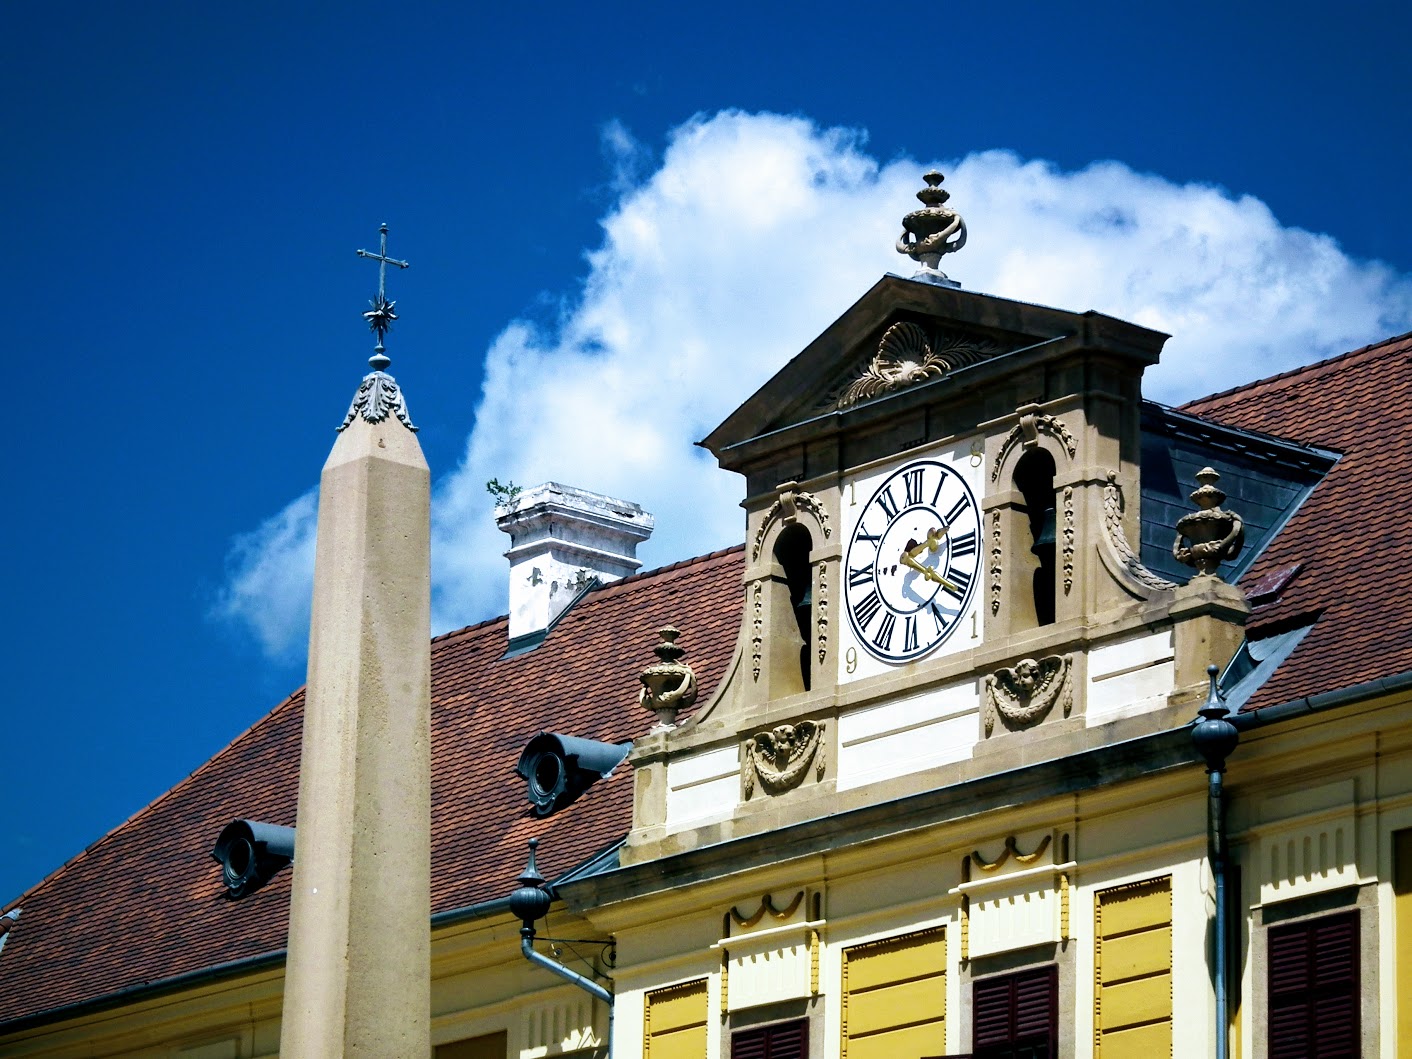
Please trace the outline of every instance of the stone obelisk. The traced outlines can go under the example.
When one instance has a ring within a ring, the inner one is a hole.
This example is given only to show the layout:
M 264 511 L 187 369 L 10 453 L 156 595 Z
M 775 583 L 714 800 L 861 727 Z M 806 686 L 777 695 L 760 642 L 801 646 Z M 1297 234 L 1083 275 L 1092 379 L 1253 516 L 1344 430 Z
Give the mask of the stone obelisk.
M 426 1059 L 430 1052 L 430 854 L 430 676 L 429 471 L 383 349 L 386 330 L 396 315 L 385 295 L 385 267 L 407 265 L 387 257 L 385 224 L 380 253 L 358 252 L 380 262 L 379 293 L 366 317 L 377 339 L 374 355 L 322 472 L 287 965 L 280 1054 L 291 1059 L 336 1059 L 346 1057 Z

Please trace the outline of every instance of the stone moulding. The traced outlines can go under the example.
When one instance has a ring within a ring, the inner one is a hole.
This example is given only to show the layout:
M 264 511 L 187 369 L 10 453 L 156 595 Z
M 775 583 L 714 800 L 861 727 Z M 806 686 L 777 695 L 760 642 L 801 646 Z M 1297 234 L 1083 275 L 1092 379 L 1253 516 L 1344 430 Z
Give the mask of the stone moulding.
M 779 794 L 801 784 L 812 762 L 818 780 L 822 780 L 825 769 L 825 754 L 823 742 L 825 722 L 804 720 L 794 724 L 777 725 L 771 730 L 757 733 L 745 741 L 742 762 L 744 794 L 747 799 L 752 796 L 756 783 L 769 794 Z
M 1040 433 L 1046 433 L 1061 443 L 1071 460 L 1076 456 L 1077 442 L 1062 421 L 1056 417 L 1032 411 L 1037 406 L 1027 406 L 1021 412 L 1019 420 L 1004 440 L 994 462 L 990 478 L 993 483 L 997 481 L 1007 461 L 1017 445 L 1027 449 L 1037 446 Z
M 360 416 L 369 423 L 378 424 L 393 414 L 409 431 L 416 432 L 418 428 L 411 422 L 403 394 L 392 376 L 382 371 L 373 371 L 364 377 L 352 401 L 344 420 L 336 429 L 341 432 Z
M 756 926 L 767 913 L 777 920 L 785 920 L 793 916 L 803 902 L 805 893 L 802 889 L 797 892 L 789 905 L 781 910 L 774 904 L 772 895 L 768 893 L 764 894 L 757 909 L 747 917 L 734 906 L 729 910 L 730 920 L 740 927 L 748 930 Z
M 1068 716 L 1072 707 L 1072 691 L 1070 685 L 1071 657 L 1052 655 L 1038 659 L 1023 658 L 1012 668 L 1002 668 L 984 678 L 983 689 L 985 704 L 985 733 L 988 738 L 992 735 L 997 715 L 1010 730 L 1028 727 L 1041 722 L 1057 703 L 1062 703 L 1063 715 Z
M 1003 590 L 1003 578 L 1002 519 L 1001 514 L 998 510 L 992 512 L 991 517 L 990 590 L 991 596 L 990 607 L 993 617 L 1000 609 Z
M 753 584 L 752 599 L 752 666 L 753 680 L 757 683 L 761 672 L 763 615 L 762 588 L 761 582 L 757 581 Z
M 828 539 L 832 532 L 827 512 L 816 496 L 808 492 L 797 489 L 797 483 L 791 481 L 781 485 L 779 497 L 770 508 L 756 533 L 752 548 L 752 561 L 758 560 L 766 537 L 777 520 L 788 526 L 798 521 L 798 515 L 801 510 L 810 514 L 818 524 L 824 539 Z
M 1062 551 L 1063 557 L 1063 578 L 1064 592 L 1066 596 L 1070 594 L 1073 582 L 1075 542 L 1076 533 L 1072 486 L 1066 484 L 1062 493 L 1063 519 L 1062 537 L 1063 541 Z
M 1053 836 L 1046 834 L 1034 850 L 1027 854 L 1020 853 L 1017 847 L 1017 839 L 1014 835 L 1006 837 L 1004 849 L 994 862 L 987 862 L 978 849 L 970 854 L 972 864 L 986 872 L 998 871 L 1012 856 L 1019 865 L 1028 866 L 1040 858 L 1048 848 Z
M 814 594 L 817 628 L 818 658 L 821 666 L 825 662 L 827 653 L 828 605 L 827 580 L 827 568 L 825 563 L 821 562 L 816 565 L 816 586 Z
M 1127 541 L 1122 524 L 1124 500 L 1116 471 L 1109 470 L 1106 476 L 1106 483 L 1103 488 L 1103 545 L 1101 552 L 1110 571 L 1137 598 L 1145 598 L 1155 591 L 1171 591 L 1179 586 L 1161 577 L 1144 566 Z

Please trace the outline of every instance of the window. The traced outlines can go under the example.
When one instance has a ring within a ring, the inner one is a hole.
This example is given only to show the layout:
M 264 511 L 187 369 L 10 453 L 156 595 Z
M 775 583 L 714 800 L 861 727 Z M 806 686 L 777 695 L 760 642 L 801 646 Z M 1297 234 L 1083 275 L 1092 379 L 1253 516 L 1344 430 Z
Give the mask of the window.
M 1359 1006 L 1359 912 L 1353 911 L 1270 928 L 1268 937 L 1269 1059 L 1356 1059 L 1361 1053 Z
M 1166 1057 L 1172 1055 L 1172 899 L 1170 876 L 1100 891 L 1096 896 L 1095 927 L 1095 1057 L 1128 1056 Z
M 973 987 L 973 1059 L 1058 1059 L 1058 968 L 1052 965 L 1016 973 L 978 980 Z
M 843 962 L 842 1045 L 844 1059 L 893 1059 L 939 1054 L 945 1050 L 946 939 L 944 929 L 940 927 L 844 949 Z
M 730 1059 L 808 1059 L 808 1019 L 798 1020 L 739 1031 L 731 1035 Z
M 708 1002 L 707 979 L 693 981 L 647 993 L 644 1021 L 644 1059 L 699 1059 L 706 1054 L 707 1042 Z
M 434 1059 L 506 1059 L 508 1044 L 506 1031 L 498 1032 L 456 1042 L 436 1046 L 434 1050 Z

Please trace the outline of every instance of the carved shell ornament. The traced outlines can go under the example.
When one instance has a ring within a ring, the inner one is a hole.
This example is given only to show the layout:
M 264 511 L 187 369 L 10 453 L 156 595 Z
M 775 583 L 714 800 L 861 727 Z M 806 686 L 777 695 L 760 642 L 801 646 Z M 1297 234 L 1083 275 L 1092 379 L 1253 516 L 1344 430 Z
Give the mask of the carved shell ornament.
M 1046 716 L 1067 689 L 1071 660 L 1065 656 L 1050 655 L 1037 660 L 1028 658 L 1021 659 L 1013 668 L 1002 668 L 984 679 L 985 698 L 992 713 L 988 711 L 986 719 L 987 736 L 991 734 L 995 713 L 1011 728 L 1021 728 L 1037 723 Z
M 756 779 L 765 791 L 774 795 L 800 785 L 812 761 L 816 770 L 816 778 L 822 779 L 825 766 L 822 742 L 825 723 L 805 720 L 792 725 L 788 724 L 777 725 L 771 730 L 758 733 L 745 742 L 744 779 L 745 792 L 747 799 L 753 792 Z
M 990 340 L 962 334 L 938 333 L 936 350 L 932 346 L 925 329 L 912 321 L 894 323 L 884 334 L 877 351 L 860 377 L 849 385 L 838 400 L 838 408 L 843 409 L 864 401 L 922 382 L 943 377 L 952 371 L 987 359 L 1000 351 L 999 346 Z

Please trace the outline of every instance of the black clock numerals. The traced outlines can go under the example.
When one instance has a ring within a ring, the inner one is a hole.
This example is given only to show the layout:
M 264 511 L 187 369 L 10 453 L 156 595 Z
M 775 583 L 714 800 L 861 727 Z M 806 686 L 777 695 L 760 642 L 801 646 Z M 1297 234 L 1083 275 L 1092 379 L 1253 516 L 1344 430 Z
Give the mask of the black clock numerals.
M 882 608 L 882 600 L 875 589 L 855 603 L 852 609 L 853 615 L 859 626 L 865 629 Z
M 973 575 L 955 566 L 949 566 L 944 576 L 945 580 L 941 587 L 942 591 L 954 598 L 958 603 L 963 602 L 969 590 Z
M 917 622 L 917 617 L 910 615 L 904 618 L 904 637 L 903 650 L 905 654 L 918 650 L 919 644 Z
M 951 546 L 950 554 L 954 558 L 975 554 L 977 547 L 977 532 L 973 530 L 953 535 L 949 538 Z
M 870 562 L 858 568 L 850 567 L 848 573 L 848 584 L 850 588 L 856 588 L 874 582 L 874 565 Z
M 879 492 L 875 499 L 876 504 L 881 508 L 889 522 L 896 518 L 899 509 L 891 491 L 891 485 L 885 485 Z
M 891 650 L 891 644 L 896 623 L 897 615 L 890 610 L 883 614 L 883 619 L 873 640 L 874 644 L 882 651 L 887 652 Z
M 969 494 L 963 494 L 948 511 L 944 517 L 944 523 L 948 528 L 957 524 L 971 505 Z
M 909 508 L 922 502 L 922 497 L 924 473 L 924 468 L 919 467 L 904 472 L 903 478 L 906 496 L 906 503 Z
M 934 602 L 927 608 L 936 625 L 936 635 L 940 637 L 946 634 L 958 615 L 945 613 Z

